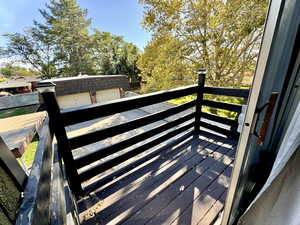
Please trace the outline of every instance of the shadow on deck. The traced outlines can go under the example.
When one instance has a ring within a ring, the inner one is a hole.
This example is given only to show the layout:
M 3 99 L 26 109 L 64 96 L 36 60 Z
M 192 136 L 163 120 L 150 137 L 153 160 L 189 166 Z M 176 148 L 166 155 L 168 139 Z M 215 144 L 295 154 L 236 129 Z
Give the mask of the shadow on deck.
M 190 132 L 183 135 L 172 143 L 160 148 L 156 149 L 156 156 L 142 164 L 138 166 L 133 170 L 92 192 L 87 196 L 78 201 L 78 205 L 81 223 L 85 225 L 90 224 L 132 224 L 136 225 L 145 224 L 171 224 L 173 225 L 178 224 L 182 225 L 201 224 L 208 225 L 214 222 L 223 208 L 234 158 L 235 152 L 236 142 L 232 140 L 204 132 L 197 136 Z

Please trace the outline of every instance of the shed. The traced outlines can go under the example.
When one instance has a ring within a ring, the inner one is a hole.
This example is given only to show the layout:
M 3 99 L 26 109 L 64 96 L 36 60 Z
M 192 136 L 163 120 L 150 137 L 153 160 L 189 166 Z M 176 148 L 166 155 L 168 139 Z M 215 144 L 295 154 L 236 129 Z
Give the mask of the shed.
M 58 102 L 61 108 L 68 108 L 91 104 L 113 100 L 118 99 L 124 96 L 124 91 L 129 88 L 129 84 L 128 77 L 124 75 L 98 75 L 92 76 L 85 75 L 81 76 L 64 78 L 60 78 L 47 80 L 53 82 L 56 86 L 55 90 Z

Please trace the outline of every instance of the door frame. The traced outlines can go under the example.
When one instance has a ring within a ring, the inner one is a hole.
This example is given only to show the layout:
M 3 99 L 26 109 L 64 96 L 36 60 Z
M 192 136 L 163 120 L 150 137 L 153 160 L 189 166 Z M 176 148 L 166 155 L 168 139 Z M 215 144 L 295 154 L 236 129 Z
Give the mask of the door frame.
M 285 0 L 272 0 L 270 3 L 266 21 L 264 33 L 254 77 L 250 94 L 248 101 L 248 105 L 242 130 L 239 140 L 237 151 L 235 158 L 234 166 L 229 187 L 222 219 L 222 225 L 226 225 L 230 224 L 230 216 L 232 209 L 236 192 L 241 172 L 243 168 L 246 158 L 247 154 L 249 150 L 248 146 L 250 139 L 250 135 L 253 134 L 256 124 L 257 117 L 256 114 L 257 103 L 260 95 L 262 83 L 267 66 L 270 52 L 275 35 L 275 33 L 280 16 L 281 10 L 284 5 Z

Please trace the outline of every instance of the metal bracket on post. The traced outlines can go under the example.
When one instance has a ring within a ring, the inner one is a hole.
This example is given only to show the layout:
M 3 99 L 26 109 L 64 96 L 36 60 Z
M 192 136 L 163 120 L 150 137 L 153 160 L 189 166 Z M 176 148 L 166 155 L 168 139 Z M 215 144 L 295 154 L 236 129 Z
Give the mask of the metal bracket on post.
M 205 79 L 206 73 L 207 71 L 204 69 L 200 69 L 196 71 L 198 74 L 198 87 L 197 91 L 196 106 L 195 124 L 194 129 L 195 132 L 198 133 L 200 132 L 200 128 L 201 112 L 202 105 L 203 99 L 203 91 L 205 83 Z
M 58 151 L 59 157 L 63 159 L 65 166 L 66 174 L 70 183 L 71 190 L 78 196 L 82 193 L 82 189 L 77 169 L 76 168 L 75 163 L 70 146 L 69 142 L 63 122 L 61 118 L 61 114 L 60 109 L 58 103 L 56 99 L 55 90 L 55 85 L 51 82 L 43 82 L 38 84 L 37 89 L 39 91 L 43 98 L 46 109 L 48 113 L 50 130 L 54 133 L 57 141 L 58 147 Z

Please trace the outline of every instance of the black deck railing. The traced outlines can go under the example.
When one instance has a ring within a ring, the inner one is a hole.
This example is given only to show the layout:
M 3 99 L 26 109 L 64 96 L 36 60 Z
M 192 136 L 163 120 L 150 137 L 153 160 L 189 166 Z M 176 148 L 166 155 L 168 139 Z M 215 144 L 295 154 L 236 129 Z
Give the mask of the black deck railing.
M 203 94 L 208 94 L 246 98 L 248 98 L 249 90 L 232 89 L 222 88 L 204 87 L 205 76 L 202 73 L 199 77 L 199 84 L 195 85 L 128 98 L 111 101 L 106 103 L 90 105 L 68 110 L 60 110 L 54 92 L 46 92 L 42 93 L 44 100 L 50 119 L 50 127 L 55 134 L 58 144 L 58 151 L 64 162 L 71 187 L 75 194 L 80 195 L 84 195 L 89 189 L 83 190 L 82 183 L 99 174 L 134 157 L 159 144 L 189 129 L 194 128 L 194 132 L 198 132 L 202 127 L 227 136 L 233 138 L 239 137 L 236 129 L 238 125 L 237 121 L 211 114 L 202 112 L 201 107 L 205 106 L 227 110 L 240 113 L 242 108 L 241 105 L 219 102 L 203 99 Z M 196 99 L 178 106 L 133 120 L 122 124 L 74 137 L 68 139 L 65 127 L 71 125 L 143 107 L 188 95 L 197 95 Z M 114 144 L 83 155 L 75 159 L 72 154 L 72 150 L 109 138 L 164 119 L 192 108 L 196 108 L 177 119 Z M 97 161 L 146 140 L 172 128 L 176 128 L 142 145 L 106 161 L 102 163 L 79 172 L 80 169 Z M 222 127 L 203 121 L 201 118 L 230 126 L 230 130 Z M 114 177 L 106 178 L 106 182 L 116 177 L 116 172 L 114 173 Z M 122 169 L 117 175 L 119 176 L 123 174 L 125 169 Z M 133 169 L 130 166 L 127 170 Z
M 53 150 L 52 148 L 53 134 L 50 132 L 48 124 L 49 120 L 50 119 L 46 118 L 43 125 L 40 135 L 39 143 L 36 150 L 35 157 L 32 167 L 31 172 L 28 178 L 26 186 L 24 190 L 24 198 L 21 205 L 19 209 L 18 216 L 16 223 L 17 225 L 42 224 L 47 224 L 50 220 L 50 216 L 49 212 L 51 203 L 51 174 L 52 164 Z

